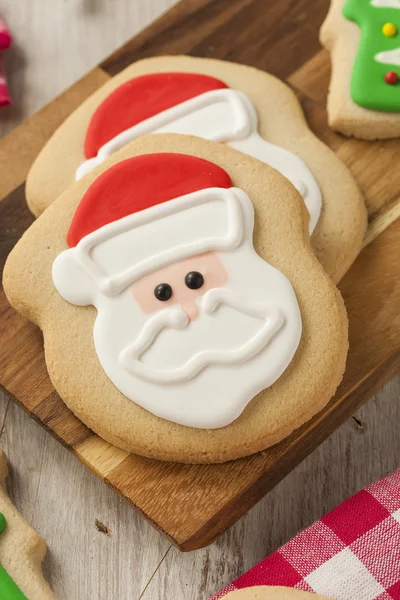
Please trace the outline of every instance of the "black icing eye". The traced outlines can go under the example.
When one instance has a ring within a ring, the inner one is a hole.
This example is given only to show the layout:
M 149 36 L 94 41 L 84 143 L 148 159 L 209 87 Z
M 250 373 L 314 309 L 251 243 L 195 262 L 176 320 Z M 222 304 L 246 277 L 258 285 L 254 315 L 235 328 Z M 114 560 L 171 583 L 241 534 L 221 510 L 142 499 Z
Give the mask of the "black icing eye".
M 154 290 L 154 294 L 157 299 L 161 301 L 168 301 L 172 296 L 172 290 L 171 286 L 167 283 L 162 283 L 158 285 L 157 285 Z
M 204 279 L 203 275 L 199 272 L 195 271 L 190 271 L 185 277 L 185 283 L 188 288 L 194 290 L 198 289 L 202 287 L 204 283 Z

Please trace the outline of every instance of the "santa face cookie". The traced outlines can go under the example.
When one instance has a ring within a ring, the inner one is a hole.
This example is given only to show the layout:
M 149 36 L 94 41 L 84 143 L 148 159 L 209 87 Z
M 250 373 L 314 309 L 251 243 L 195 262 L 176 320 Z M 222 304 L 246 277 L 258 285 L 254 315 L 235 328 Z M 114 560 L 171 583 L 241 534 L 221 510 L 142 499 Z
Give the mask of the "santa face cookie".
M 66 403 L 84 422 L 108 440 L 138 454 L 191 462 L 215 462 L 259 451 L 282 438 L 328 401 L 342 376 L 347 346 L 346 318 L 341 298 L 313 255 L 308 243 L 307 215 L 299 194 L 280 174 L 257 161 L 227 147 L 187 136 L 148 136 L 108 158 L 64 194 L 25 234 L 6 262 L 4 285 L 11 303 L 43 328 L 47 363 L 52 381 Z M 310 318 L 317 297 L 325 315 L 324 333 L 310 340 Z M 317 366 L 310 386 L 305 372 L 315 359 Z M 329 330 L 335 340 L 323 338 Z
M 275 382 L 291 361 L 301 338 L 301 315 L 293 288 L 285 276 L 258 256 L 253 246 L 254 208 L 246 192 L 234 187 L 230 178 L 224 170 L 208 161 L 191 156 L 172 154 L 151 154 L 124 160 L 103 173 L 85 193 L 73 218 L 67 237 L 70 248 L 59 255 L 53 263 L 52 274 L 55 287 L 65 300 L 78 306 L 93 305 L 97 310 L 94 332 L 94 344 L 100 362 L 111 381 L 128 398 L 159 417 L 190 427 L 212 429 L 228 425 L 239 416 L 255 395 Z
M 5 481 L 8 472 L 6 455 L 0 449 L 0 599 L 5 600 L 54 600 L 55 598 L 47 582 L 42 575 L 41 563 L 45 555 L 46 547 L 41 537 L 29 526 L 10 501 L 5 486 Z
M 321 30 L 321 41 L 331 53 L 332 63 L 332 75 L 328 100 L 328 110 L 329 122 L 332 128 L 347 135 L 367 139 L 382 139 L 400 136 L 400 2 L 396 0 L 332 0 L 330 10 Z
M 27 200 L 33 211 L 38 215 L 70 182 L 80 178 L 115 152 L 143 135 L 161 133 L 187 134 L 222 143 L 239 150 L 275 168 L 291 182 L 301 194 L 309 213 L 309 230 L 318 256 L 335 280 L 343 274 L 359 251 L 365 225 L 364 208 L 357 188 L 344 166 L 308 130 L 296 99 L 286 86 L 271 76 L 251 68 L 224 62 L 184 57 L 162 57 L 138 62 L 127 69 L 97 92 L 59 129 L 41 153 L 33 167 L 27 181 Z M 345 220 L 338 216 L 338 209 L 344 212 Z

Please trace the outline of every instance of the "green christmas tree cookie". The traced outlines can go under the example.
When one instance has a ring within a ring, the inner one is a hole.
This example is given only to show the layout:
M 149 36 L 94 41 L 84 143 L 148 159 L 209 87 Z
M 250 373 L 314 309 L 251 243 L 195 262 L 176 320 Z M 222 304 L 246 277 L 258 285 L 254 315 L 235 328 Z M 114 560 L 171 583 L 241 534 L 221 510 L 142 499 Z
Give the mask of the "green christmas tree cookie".
M 400 0 L 346 0 L 343 9 L 343 15 L 348 19 L 358 24 L 361 31 L 360 43 L 353 67 L 351 82 L 351 96 L 353 101 L 364 108 L 386 112 L 400 113 Z

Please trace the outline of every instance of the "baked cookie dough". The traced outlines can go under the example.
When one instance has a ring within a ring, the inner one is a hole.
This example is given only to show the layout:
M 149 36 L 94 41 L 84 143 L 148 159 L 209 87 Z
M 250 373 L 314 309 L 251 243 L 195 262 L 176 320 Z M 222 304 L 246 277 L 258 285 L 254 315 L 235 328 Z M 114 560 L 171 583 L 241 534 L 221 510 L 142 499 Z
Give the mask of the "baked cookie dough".
M 72 186 L 36 220 L 9 255 L 4 272 L 4 288 L 11 305 L 43 330 L 47 367 L 54 386 L 68 407 L 87 425 L 106 440 L 130 452 L 159 459 L 191 463 L 222 462 L 249 455 L 277 443 L 319 411 L 333 395 L 343 375 L 348 345 L 347 319 L 342 298 L 313 253 L 308 232 L 308 215 L 299 193 L 288 180 L 267 165 L 227 146 L 186 135 L 161 134 L 143 137 L 109 157 Z
M 28 204 L 34 215 L 40 214 L 71 184 L 115 151 L 141 135 L 158 132 L 185 133 L 224 143 L 261 160 L 278 170 L 289 179 L 302 195 L 310 214 L 309 228 L 315 253 L 334 282 L 338 282 L 351 265 L 361 248 L 366 226 L 366 212 L 358 187 L 347 168 L 309 129 L 298 101 L 288 86 L 273 76 L 254 68 L 224 61 L 178 56 L 166 56 L 147 59 L 134 63 L 99 89 L 72 114 L 56 132 L 40 153 L 27 177 L 26 192 Z

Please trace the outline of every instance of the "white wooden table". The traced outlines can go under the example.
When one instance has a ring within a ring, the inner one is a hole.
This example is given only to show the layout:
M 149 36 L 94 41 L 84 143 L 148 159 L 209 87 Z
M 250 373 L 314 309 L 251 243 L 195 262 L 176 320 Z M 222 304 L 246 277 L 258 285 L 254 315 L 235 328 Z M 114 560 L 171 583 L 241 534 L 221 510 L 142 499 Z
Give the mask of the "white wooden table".
M 11 496 L 25 517 L 46 540 L 49 549 L 44 564 L 45 573 L 59 600 L 203 600 L 263 558 L 295 534 L 362 487 L 400 466 L 400 377 L 397 377 L 296 469 L 245 517 L 209 548 L 189 554 L 181 554 L 119 498 L 15 405 L 4 398 L 0 399 L 0 444 L 9 456 L 11 475 L 8 482 Z M 4 134 L 63 90 L 171 5 L 173 0 L 0 0 L 0 12 L 7 20 L 15 36 L 14 49 L 6 55 L 6 66 L 15 103 L 13 108 L 0 111 L 0 133 Z M 108 535 L 98 530 L 96 520 L 110 530 Z

